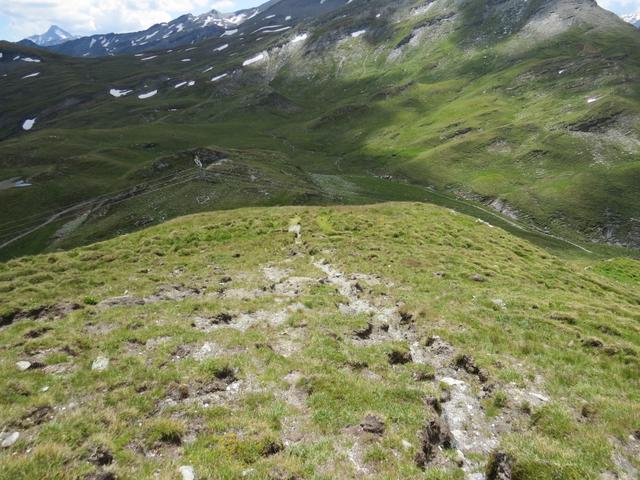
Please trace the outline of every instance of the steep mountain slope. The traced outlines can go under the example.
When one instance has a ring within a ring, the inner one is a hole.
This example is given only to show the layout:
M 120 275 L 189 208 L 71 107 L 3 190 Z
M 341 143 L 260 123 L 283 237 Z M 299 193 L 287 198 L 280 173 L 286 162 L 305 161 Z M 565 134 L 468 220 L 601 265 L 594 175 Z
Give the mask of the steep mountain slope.
M 77 37 L 69 33 L 56 25 L 52 25 L 44 34 L 31 36 L 26 39 L 25 40 L 41 47 L 48 47 L 61 44 L 68 41 L 76 39 Z
M 30 182 L 30 187 L 2 189 L 0 197 L 7 207 L 0 219 L 6 240 L 49 220 L 54 213 L 79 204 L 64 220 L 74 220 L 72 237 L 58 219 L 20 242 L 20 252 L 67 246 L 101 238 L 190 211 L 268 202 L 328 203 L 397 198 L 424 199 L 425 189 L 487 205 L 525 225 L 575 239 L 640 246 L 639 164 L 640 140 L 640 36 L 638 31 L 590 1 L 504 1 L 487 3 L 473 0 L 404 1 L 356 1 L 340 6 L 326 2 L 328 10 L 304 19 L 306 8 L 323 3 L 298 0 L 282 0 L 242 23 L 233 33 L 186 48 L 154 51 L 144 55 L 82 60 L 1 43 L 0 78 L 6 98 L 0 118 L 0 179 Z M 239 168 L 233 174 L 251 188 L 227 202 L 222 187 L 238 191 L 228 172 L 214 184 L 188 182 L 104 209 L 104 196 L 85 204 L 98 195 L 117 194 L 149 180 L 167 181 L 157 164 L 197 168 L 195 157 L 200 148 L 212 153 L 212 162 Z M 284 14 L 297 8 L 290 26 Z M 24 62 L 15 57 L 41 59 L 39 64 Z
M 639 28 L 640 28 L 640 13 L 636 13 L 634 14 L 622 15 L 623 20 Z
M 192 44 L 207 38 L 218 37 L 223 33 L 228 26 L 232 26 L 237 22 L 241 21 L 243 17 L 228 18 L 214 10 L 201 16 L 185 15 L 167 23 L 154 25 L 147 30 L 138 32 L 119 34 L 112 33 L 95 35 L 80 38 L 64 44 L 51 47 L 51 50 L 68 55 L 83 57 L 98 57 L 108 55 L 127 54 L 137 53 L 160 48 L 172 48 Z
M 95 35 L 81 38 L 63 45 L 52 44 L 51 50 L 68 55 L 80 57 L 98 57 L 110 55 L 139 53 L 157 49 L 169 49 L 195 44 L 205 39 L 229 36 L 250 32 L 257 28 L 271 28 L 280 31 L 287 30 L 302 20 L 315 17 L 334 10 L 344 5 L 344 0 L 324 0 L 320 2 L 305 0 L 279 0 L 266 3 L 260 7 L 224 14 L 214 10 L 198 16 L 187 14 L 167 23 L 154 25 L 145 31 L 121 34 Z M 239 29 L 245 22 L 248 24 Z
M 497 228 L 442 208 L 413 204 L 386 204 L 370 207 L 244 209 L 193 216 L 104 243 L 66 252 L 19 259 L 0 264 L 0 407 L 0 477 L 15 479 L 195 478 L 310 479 L 350 478 L 574 480 L 637 479 L 640 455 L 640 333 L 638 329 L 640 264 L 631 260 L 563 260 Z

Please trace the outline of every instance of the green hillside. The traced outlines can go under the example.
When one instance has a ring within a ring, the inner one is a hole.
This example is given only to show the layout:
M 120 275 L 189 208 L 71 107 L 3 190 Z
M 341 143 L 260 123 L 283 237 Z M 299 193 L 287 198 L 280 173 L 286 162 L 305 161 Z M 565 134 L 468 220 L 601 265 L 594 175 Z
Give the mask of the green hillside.
M 0 477 L 15 479 L 188 479 L 193 472 L 198 479 L 473 478 L 533 480 L 637 478 L 640 454 L 640 330 L 640 264 L 635 260 L 594 261 L 591 256 L 562 259 L 496 227 L 447 209 L 413 203 L 393 203 L 374 206 L 258 208 L 194 215 L 105 242 L 60 253 L 26 257 L 0 264 L 0 390 L 1 422 Z
M 640 31 L 590 0 L 273 0 L 207 31 L 190 31 L 166 24 L 165 33 L 149 31 L 115 36 L 118 50 L 143 53 L 89 58 L 108 51 L 107 39 L 81 39 L 71 48 L 79 58 L 0 41 L 0 480 L 305 480 L 358 479 L 501 480 L 636 480 L 640 478 L 640 76 Z M 149 36 L 176 48 L 150 51 L 141 38 Z
M 32 187 L 0 189 L 0 244 L 29 232 L 1 250 L 3 258 L 85 244 L 190 212 L 255 205 L 363 203 L 388 200 L 426 200 L 412 189 L 427 187 L 447 197 L 494 209 L 530 227 L 581 242 L 595 242 L 632 247 L 640 245 L 639 165 L 640 145 L 640 32 L 589 1 L 482 2 L 467 0 L 425 2 L 358 2 L 298 24 L 284 33 L 265 34 L 248 28 L 242 35 L 206 41 L 184 50 L 152 52 L 146 57 L 124 56 L 96 59 L 77 59 L 0 43 L 3 100 L 0 122 L 0 179 L 26 179 Z M 352 185 L 353 175 L 365 183 L 393 180 L 396 184 L 371 190 Z M 212 162 L 196 173 L 195 156 L 206 148 Z M 39 64 L 10 61 L 16 55 L 39 57 Z M 132 90 L 118 99 L 109 94 L 110 89 Z M 32 130 L 22 130 L 24 120 L 37 118 Z M 249 65 L 242 64 L 260 53 L 265 58 Z M 157 90 L 157 95 L 142 100 L 137 96 Z M 22 78 L 38 71 L 39 77 Z

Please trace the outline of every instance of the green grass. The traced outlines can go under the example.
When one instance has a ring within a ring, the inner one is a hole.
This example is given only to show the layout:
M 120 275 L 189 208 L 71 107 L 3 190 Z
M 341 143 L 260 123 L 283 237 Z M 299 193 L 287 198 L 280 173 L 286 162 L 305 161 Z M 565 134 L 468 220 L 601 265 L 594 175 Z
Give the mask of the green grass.
M 0 329 L 0 343 L 6 346 L 0 360 L 0 401 L 3 427 L 23 433 L 18 443 L 0 453 L 0 476 L 15 478 L 74 478 L 99 469 L 88 461 L 97 446 L 107 447 L 116 461 L 105 468 L 124 478 L 173 478 L 179 465 L 193 465 L 200 478 L 236 478 L 248 470 L 253 478 L 267 478 L 277 470 L 304 478 L 348 478 L 357 476 L 347 453 L 354 439 L 346 431 L 371 413 L 385 421 L 385 435 L 362 445 L 362 456 L 372 478 L 462 478 L 454 464 L 417 469 L 413 460 L 422 424 L 434 415 L 424 405 L 424 397 L 439 395 L 439 383 L 429 380 L 433 365 L 389 365 L 387 353 L 408 347 L 404 341 L 387 341 L 367 346 L 352 342 L 353 331 L 362 328 L 367 316 L 342 313 L 337 306 L 345 300 L 332 286 L 318 283 L 322 275 L 311 262 L 323 257 L 341 271 L 379 276 L 383 282 L 368 288 L 373 299 L 383 293 L 411 313 L 419 337 L 438 335 L 474 358 L 496 385 L 482 412 L 490 418 L 510 410 L 522 412 L 520 428 L 501 437 L 501 447 L 515 459 L 514 470 L 520 479 L 596 479 L 604 470 L 614 470 L 611 441 L 630 446 L 629 436 L 640 426 L 638 359 L 640 344 L 637 282 L 638 262 L 629 258 L 605 261 L 587 256 L 561 258 L 525 240 L 450 210 L 416 203 L 399 203 L 370 206 L 241 209 L 186 217 L 116 239 L 73 250 L 11 260 L 0 265 L 1 314 L 72 301 L 84 307 L 61 319 L 19 320 Z M 198 318 L 212 318 L 222 313 L 276 312 L 296 302 L 306 306 L 277 326 L 262 321 L 243 331 L 223 326 L 204 332 L 193 326 Z M 140 297 L 154 294 L 162 284 L 197 287 L 204 295 L 140 306 L 101 308 L 94 303 L 126 293 Z M 288 270 L 288 276 L 313 278 L 292 299 L 268 292 L 272 282 L 263 275 L 265 265 Z M 542 407 L 519 404 L 508 394 L 513 385 L 545 392 L 552 400 Z M 231 376 L 241 382 L 239 393 L 207 398 L 206 388 Z M 217 294 L 221 288 L 263 291 L 267 294 L 244 300 Z M 38 358 L 49 368 L 17 372 L 15 361 Z M 38 406 L 51 406 L 52 414 L 37 425 L 27 421 Z M 111 359 L 105 372 L 91 371 L 91 364 L 99 354 Z M 297 245 L 287 228 L 300 222 L 303 242 Z M 195 355 L 207 341 L 216 346 L 210 358 Z M 604 346 L 594 349 L 582 340 L 598 338 Z M 482 284 L 469 279 L 476 272 L 488 279 Z M 296 433 L 294 443 L 285 444 L 292 427 Z M 286 380 L 289 373 L 297 371 L 297 380 Z M 506 307 L 497 308 L 494 299 L 501 299 Z M 589 421 L 582 420 L 588 404 Z

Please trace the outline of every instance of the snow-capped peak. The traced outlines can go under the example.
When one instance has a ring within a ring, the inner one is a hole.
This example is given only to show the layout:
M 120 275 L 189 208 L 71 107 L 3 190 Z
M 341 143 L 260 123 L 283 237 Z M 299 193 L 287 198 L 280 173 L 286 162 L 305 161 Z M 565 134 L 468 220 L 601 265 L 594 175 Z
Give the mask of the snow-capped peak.
M 640 12 L 639 12 L 631 14 L 623 15 L 622 14 L 622 19 L 627 22 L 632 24 L 637 27 L 640 28 Z
M 200 25 L 203 27 L 210 25 L 216 25 L 225 28 L 231 28 L 240 24 L 246 20 L 252 18 L 259 9 L 253 9 L 249 11 L 230 13 L 221 13 L 215 10 L 210 11 L 195 18 L 193 22 Z
M 44 34 L 39 35 L 35 35 L 27 38 L 29 40 L 40 46 L 44 47 L 49 46 L 58 45 L 73 39 L 78 38 L 56 25 L 52 25 Z

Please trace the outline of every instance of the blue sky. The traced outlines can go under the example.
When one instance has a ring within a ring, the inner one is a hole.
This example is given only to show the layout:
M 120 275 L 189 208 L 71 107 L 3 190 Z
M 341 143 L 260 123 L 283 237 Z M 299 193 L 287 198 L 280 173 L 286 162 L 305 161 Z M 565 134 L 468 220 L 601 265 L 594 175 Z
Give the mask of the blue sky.
M 15 41 L 37 33 L 43 33 L 52 24 L 56 24 L 74 34 L 85 35 L 100 33 L 136 31 L 145 29 L 153 24 L 170 20 L 184 13 L 198 14 L 215 8 L 221 11 L 233 11 L 258 5 L 266 0 L 0 0 L 0 39 Z M 602 6 L 620 14 L 640 12 L 640 0 L 599 0 Z

